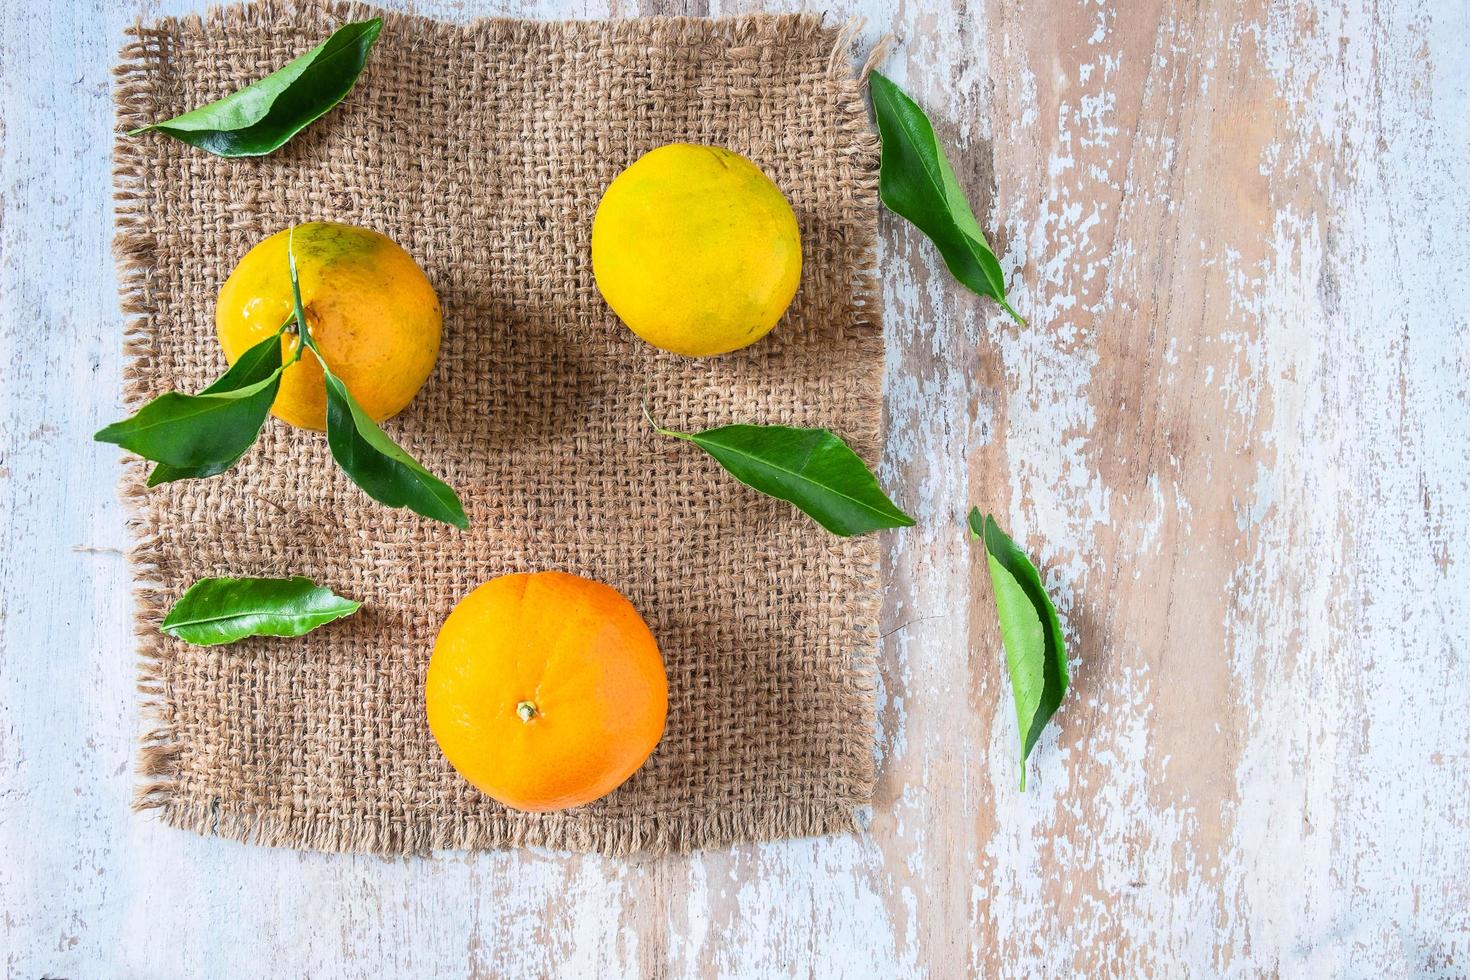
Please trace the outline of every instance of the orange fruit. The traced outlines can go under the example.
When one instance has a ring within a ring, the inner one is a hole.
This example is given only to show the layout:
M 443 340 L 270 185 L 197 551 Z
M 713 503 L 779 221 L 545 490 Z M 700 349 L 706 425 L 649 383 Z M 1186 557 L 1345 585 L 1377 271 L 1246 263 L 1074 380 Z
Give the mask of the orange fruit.
M 388 237 L 370 229 L 335 223 L 313 222 L 295 226 L 293 246 L 307 327 L 327 364 L 375 421 L 383 421 L 405 408 L 427 379 L 437 361 L 443 319 L 435 290 L 411 256 Z M 292 232 L 288 228 L 263 240 L 243 257 L 219 291 L 216 309 L 217 337 L 231 365 L 249 348 L 277 332 L 293 312 L 287 244 Z M 284 372 L 272 413 L 295 427 L 325 429 L 326 390 L 320 365 L 309 351 Z M 300 340 L 290 332 L 282 337 L 284 359 L 289 362 Z
M 724 147 L 675 143 L 650 150 L 612 180 L 600 200 L 591 231 L 591 261 L 596 285 L 611 309 L 636 335 L 654 346 L 681 355 L 699 357 L 722 354 L 751 345 L 775 328 L 798 290 L 802 264 L 800 231 L 793 209 L 777 185 L 752 161 Z
M 565 572 L 507 574 L 482 584 L 456 604 L 438 634 L 427 673 L 425 692 L 428 725 L 449 762 L 466 780 L 497 801 L 519 810 L 542 812 L 578 806 L 603 797 L 625 782 L 649 757 L 663 733 L 667 710 L 667 681 L 661 656 L 652 634 L 631 603 L 612 587 Z

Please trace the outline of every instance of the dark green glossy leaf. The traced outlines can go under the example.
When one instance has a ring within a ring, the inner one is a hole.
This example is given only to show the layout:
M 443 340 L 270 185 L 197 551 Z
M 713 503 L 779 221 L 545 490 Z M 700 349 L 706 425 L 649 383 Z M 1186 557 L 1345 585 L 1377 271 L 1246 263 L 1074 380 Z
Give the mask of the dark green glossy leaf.
M 874 112 L 882 142 L 879 185 L 881 201 L 891 210 L 910 221 L 934 243 L 954 277 L 973 292 L 994 298 L 1016 321 L 1025 323 L 1006 301 L 1002 271 L 924 111 L 884 75 L 872 71 L 869 84 Z
M 912 526 L 915 522 L 885 495 L 863 460 L 835 435 L 824 428 L 797 428 L 784 426 L 732 425 L 690 434 L 658 428 L 658 433 L 689 441 L 703 449 L 744 484 L 763 493 L 791 503 L 835 535 L 849 536 L 882 529 Z
M 271 153 L 341 102 L 361 73 L 367 57 L 382 28 L 381 17 L 366 21 L 346 24 L 333 33 L 325 42 L 273 73 L 220 100 L 167 120 L 130 132 L 132 136 L 152 128 L 222 157 L 256 156 Z
M 450 487 L 434 476 L 387 436 L 357 402 L 342 382 L 328 371 L 323 363 L 327 392 L 327 436 L 333 456 L 350 478 L 371 497 L 391 507 L 406 507 L 422 515 L 463 529 L 468 527 L 468 520 L 458 496 Z
M 468 527 L 468 520 L 457 494 L 420 464 L 387 436 L 350 393 L 342 381 L 332 374 L 310 334 L 303 308 L 294 250 L 294 227 L 288 242 L 289 275 L 293 294 L 294 319 L 305 349 L 311 350 L 322 367 L 326 385 L 328 442 L 334 458 L 351 479 L 375 500 L 393 507 L 406 507 L 422 515 L 463 529 Z
M 288 579 L 256 578 L 211 578 L 197 581 L 169 611 L 160 627 L 161 631 L 195 645 L 227 644 L 249 636 L 295 637 L 356 612 L 361 603 L 335 595 L 330 589 L 316 585 L 307 578 L 298 576 Z
M 222 376 L 199 394 L 204 395 L 238 390 L 267 380 L 282 367 L 280 333 L 247 350 Z M 254 440 L 233 457 L 193 467 L 177 467 L 162 463 L 157 464 L 151 472 L 147 481 L 149 487 L 182 479 L 194 479 L 210 477 L 229 470 L 242 458 Z
M 1043 728 L 1060 706 L 1069 682 L 1064 639 L 1056 611 L 1033 564 L 990 516 L 982 517 L 977 507 L 969 513 L 971 537 L 984 540 L 1020 732 L 1021 791 L 1025 791 L 1026 761 Z
M 249 349 L 225 375 L 205 392 L 194 396 L 170 391 L 148 403 L 131 418 L 109 425 L 95 434 L 94 440 L 114 444 L 169 467 L 211 475 L 232 466 L 255 441 L 276 397 L 282 371 L 279 334 Z M 259 378 L 244 384 L 247 377 Z

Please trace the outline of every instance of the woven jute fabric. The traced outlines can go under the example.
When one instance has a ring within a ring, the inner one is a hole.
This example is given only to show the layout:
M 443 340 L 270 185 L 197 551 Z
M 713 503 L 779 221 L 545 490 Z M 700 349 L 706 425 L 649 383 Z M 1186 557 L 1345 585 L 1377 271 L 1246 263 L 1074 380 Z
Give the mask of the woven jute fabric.
M 225 161 L 155 133 L 116 139 L 117 239 L 127 325 L 126 401 L 130 410 L 168 389 L 198 391 L 226 368 L 213 331 L 217 288 L 252 244 L 289 224 L 321 218 L 380 229 L 408 249 L 434 284 L 445 310 L 442 355 L 424 390 L 386 431 L 460 493 L 473 525 L 464 532 L 371 501 L 333 464 L 324 436 L 271 421 L 250 455 L 227 475 L 144 489 L 145 463 L 128 461 L 123 484 L 135 527 L 142 698 L 148 715 L 138 804 L 178 827 L 271 845 L 384 852 L 535 845 L 612 853 L 692 848 L 851 829 L 873 791 L 873 669 L 879 566 L 874 538 L 836 539 L 787 505 L 747 490 L 691 445 L 654 435 L 642 411 L 683 430 L 740 422 L 829 426 L 871 461 L 880 451 L 882 341 L 874 295 L 877 153 L 842 29 L 811 15 L 557 23 L 489 19 L 465 26 L 387 14 L 382 37 L 348 100 L 268 158 Z M 569 812 L 538 816 L 506 810 L 460 779 L 438 751 L 425 722 L 422 687 L 435 633 L 455 602 L 482 581 L 512 571 L 562 569 L 612 584 L 646 617 L 668 664 L 670 703 L 666 734 L 648 764 L 607 799 Z M 674 140 L 727 146 L 755 160 L 790 198 L 803 235 L 803 283 L 791 309 L 771 336 L 738 354 L 699 360 L 667 355 L 637 340 L 602 302 L 591 273 L 588 241 L 596 205 L 609 180 L 646 150 Z M 269 2 L 136 26 L 123 52 L 115 90 L 121 131 L 215 100 L 304 52 L 339 24 L 377 10 Z M 207 649 L 161 636 L 159 619 L 190 583 L 208 575 L 305 575 L 365 604 L 359 614 L 298 639 L 260 639 Z

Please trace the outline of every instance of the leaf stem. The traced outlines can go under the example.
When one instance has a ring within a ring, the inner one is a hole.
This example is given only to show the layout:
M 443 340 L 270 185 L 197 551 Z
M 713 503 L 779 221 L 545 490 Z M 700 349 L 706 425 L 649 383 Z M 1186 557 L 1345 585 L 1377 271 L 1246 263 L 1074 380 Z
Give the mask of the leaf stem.
M 298 325 L 298 333 L 302 342 L 302 346 L 309 347 L 320 361 L 321 356 L 309 331 L 302 300 L 296 263 L 294 255 L 294 231 L 296 226 L 292 225 L 288 232 L 288 260 L 293 299 L 293 315 Z
M 664 428 L 656 421 L 652 417 L 648 409 L 646 402 L 641 405 L 644 417 L 654 430 L 656 434 L 692 442 L 695 441 L 693 435 L 677 431 Z

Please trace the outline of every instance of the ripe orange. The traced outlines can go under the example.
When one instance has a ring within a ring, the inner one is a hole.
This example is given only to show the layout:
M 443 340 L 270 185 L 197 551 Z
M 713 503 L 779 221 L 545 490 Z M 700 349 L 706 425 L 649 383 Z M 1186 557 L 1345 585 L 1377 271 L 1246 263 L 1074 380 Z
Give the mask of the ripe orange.
M 783 193 L 753 161 L 722 147 L 676 143 L 650 150 L 610 182 L 599 204 L 591 230 L 591 259 L 596 285 L 612 310 L 635 334 L 656 347 L 686 356 L 702 357 L 725 353 L 753 344 L 773 329 L 797 293 L 803 260 L 798 220 Z
M 411 256 L 388 237 L 369 229 L 335 223 L 313 222 L 296 226 L 292 243 L 308 328 L 329 367 L 376 422 L 383 421 L 405 408 L 430 375 L 439 353 L 442 317 L 435 291 Z M 289 228 L 264 239 L 244 256 L 221 288 L 216 307 L 217 336 L 228 361 L 233 364 L 247 349 L 274 334 L 291 315 L 293 308 L 287 248 Z M 272 413 L 293 426 L 318 430 L 325 429 L 325 390 L 321 367 L 309 352 L 284 372 Z M 289 333 L 283 337 L 283 356 L 289 361 L 299 340 Z
M 607 795 L 628 779 L 649 757 L 663 733 L 667 709 L 667 682 L 662 659 L 652 634 L 630 602 L 612 588 L 565 572 L 502 575 L 478 587 L 457 603 L 440 630 L 428 669 L 425 694 L 429 727 L 448 760 L 466 780 L 496 800 L 515 809 L 540 812 L 579 806 Z

